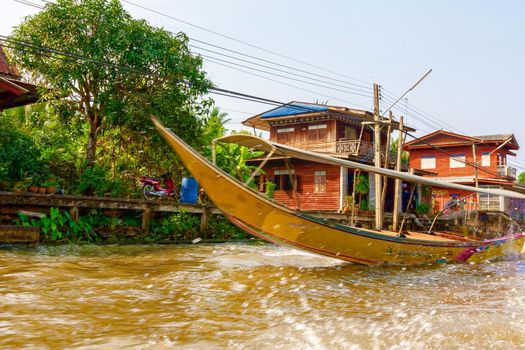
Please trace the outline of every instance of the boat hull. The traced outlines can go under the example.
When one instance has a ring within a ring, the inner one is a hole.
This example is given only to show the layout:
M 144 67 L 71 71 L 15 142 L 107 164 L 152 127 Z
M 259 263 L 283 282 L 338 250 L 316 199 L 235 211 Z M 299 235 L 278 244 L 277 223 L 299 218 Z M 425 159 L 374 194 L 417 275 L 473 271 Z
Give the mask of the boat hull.
M 229 176 L 197 153 L 177 136 L 154 119 L 155 124 L 160 134 L 179 156 L 187 168 L 197 180 L 213 203 L 235 224 L 254 235 L 271 242 L 342 260 L 368 265 L 393 264 L 409 265 L 443 263 L 460 261 L 465 262 L 478 262 L 507 255 L 518 255 L 524 245 L 525 237 L 521 234 L 480 242 L 462 242 L 435 238 L 429 235 L 427 239 L 404 238 L 391 234 L 327 223 L 320 219 L 302 215 L 265 198 Z

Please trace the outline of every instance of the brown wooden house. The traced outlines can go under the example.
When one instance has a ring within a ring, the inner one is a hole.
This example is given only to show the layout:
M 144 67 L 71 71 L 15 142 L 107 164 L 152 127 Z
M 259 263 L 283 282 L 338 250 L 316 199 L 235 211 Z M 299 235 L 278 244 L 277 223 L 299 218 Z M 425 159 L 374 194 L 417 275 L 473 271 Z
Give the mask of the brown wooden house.
M 523 191 L 515 186 L 516 169 L 508 165 L 507 161 L 508 157 L 517 155 L 513 153 L 520 148 L 513 133 L 475 136 L 468 136 L 440 130 L 421 137 L 405 144 L 403 149 L 410 152 L 409 161 L 410 168 L 420 169 L 427 172 L 433 179 L 449 183 L 455 183 L 475 186 L 477 181 L 478 187 L 493 188 L 502 188 Z M 432 188 L 431 196 L 433 211 L 441 211 L 452 198 L 464 198 L 473 194 L 473 192 L 452 190 L 441 188 Z M 501 211 L 508 210 L 510 206 L 516 206 L 507 199 L 496 196 L 480 195 L 479 208 L 486 210 L 494 210 Z M 478 208 L 477 196 L 471 196 L 468 201 Z M 474 164 L 478 166 L 476 171 Z
M 19 71 L 12 65 L 8 64 L 6 56 L 1 45 L 0 46 L 0 111 L 6 109 L 34 103 L 38 100 L 37 90 L 36 86 L 22 81 Z
M 269 132 L 271 141 L 296 147 L 302 149 L 369 164 L 373 164 L 373 130 L 368 123 L 373 121 L 373 113 L 366 111 L 341 107 L 292 101 L 292 102 L 254 116 L 244 121 L 243 125 Z M 290 158 L 291 167 L 287 167 L 282 157 L 274 156 L 263 168 L 259 189 L 263 191 L 264 180 L 270 180 L 276 184 L 275 199 L 291 208 L 303 210 L 322 211 L 342 211 L 345 206 L 345 200 L 352 192 L 355 171 L 351 169 Z M 385 148 L 388 127 L 383 127 L 381 137 L 383 161 L 388 157 L 388 164 L 392 166 L 396 156 Z M 363 173 L 368 178 L 369 193 L 363 196 L 370 208 L 374 206 L 374 176 Z M 393 180 L 389 185 L 385 205 L 386 210 L 391 210 L 393 202 Z M 398 128 L 398 122 L 391 122 L 391 130 Z M 254 159 L 255 164 L 261 159 Z

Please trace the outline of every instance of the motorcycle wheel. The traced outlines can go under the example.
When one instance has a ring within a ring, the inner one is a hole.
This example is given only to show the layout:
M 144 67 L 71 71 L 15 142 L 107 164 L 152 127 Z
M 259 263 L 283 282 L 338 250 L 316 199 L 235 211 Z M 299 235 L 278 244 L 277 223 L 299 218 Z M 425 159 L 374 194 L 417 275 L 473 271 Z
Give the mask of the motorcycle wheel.
M 145 199 L 152 200 L 156 198 L 156 196 L 155 196 L 150 193 L 154 191 L 154 189 L 152 185 L 145 185 L 143 188 L 143 194 L 145 198 Z

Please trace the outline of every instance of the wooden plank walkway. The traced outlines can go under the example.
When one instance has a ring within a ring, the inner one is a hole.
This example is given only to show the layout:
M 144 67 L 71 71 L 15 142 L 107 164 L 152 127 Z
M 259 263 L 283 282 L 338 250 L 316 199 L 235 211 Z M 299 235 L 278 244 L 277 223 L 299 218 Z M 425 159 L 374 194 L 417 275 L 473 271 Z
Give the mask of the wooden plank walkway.
M 181 211 L 193 214 L 200 214 L 200 225 L 202 231 L 206 226 L 210 214 L 223 214 L 220 210 L 215 207 L 197 204 L 193 205 L 189 204 L 180 204 L 168 199 L 147 200 L 101 197 L 87 196 L 79 196 L 51 194 L 0 192 L 0 211 L 4 213 L 15 214 L 22 209 L 29 208 L 33 210 L 46 209 L 53 207 L 59 208 L 68 209 L 74 218 L 78 218 L 80 209 L 101 209 L 120 210 L 124 211 L 131 210 L 142 212 L 142 229 L 148 232 L 152 213 L 161 212 L 175 213 Z
M 71 208 L 97 208 L 104 209 L 137 210 L 139 211 L 148 210 L 156 212 L 174 212 L 185 211 L 189 213 L 202 213 L 208 210 L 212 214 L 221 214 L 220 210 L 216 208 L 199 205 L 182 204 L 169 200 L 161 200 L 157 201 L 133 199 L 111 198 L 107 197 L 79 196 L 51 194 L 22 193 L 6 192 L 0 192 L 0 205 L 5 206 L 33 206 Z

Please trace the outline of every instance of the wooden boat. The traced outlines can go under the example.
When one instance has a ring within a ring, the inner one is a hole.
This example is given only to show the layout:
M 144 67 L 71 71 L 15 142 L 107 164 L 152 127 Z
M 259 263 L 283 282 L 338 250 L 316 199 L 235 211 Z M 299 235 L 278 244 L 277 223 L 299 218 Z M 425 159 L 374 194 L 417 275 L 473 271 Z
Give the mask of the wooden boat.
M 410 265 L 455 262 L 478 262 L 503 256 L 520 254 L 525 242 L 525 235 L 520 232 L 494 239 L 479 241 L 467 241 L 414 232 L 402 237 L 394 232 L 358 228 L 329 223 L 322 219 L 291 210 L 262 196 L 216 167 L 181 140 L 178 136 L 162 125 L 156 118 L 152 118 L 159 133 L 179 156 L 187 168 L 197 180 L 214 204 L 235 224 L 248 232 L 269 242 L 351 262 L 368 265 L 393 264 Z M 363 170 L 409 181 L 436 185 L 433 180 L 412 175 L 321 155 L 266 141 L 256 137 L 245 135 L 233 135 L 223 141 L 237 143 L 261 150 L 268 151 L 277 149 L 288 156 L 356 168 L 359 167 Z M 460 188 L 491 194 L 525 198 L 524 195 L 512 191 L 489 189 L 475 189 L 467 186 L 450 184 L 451 187 Z

